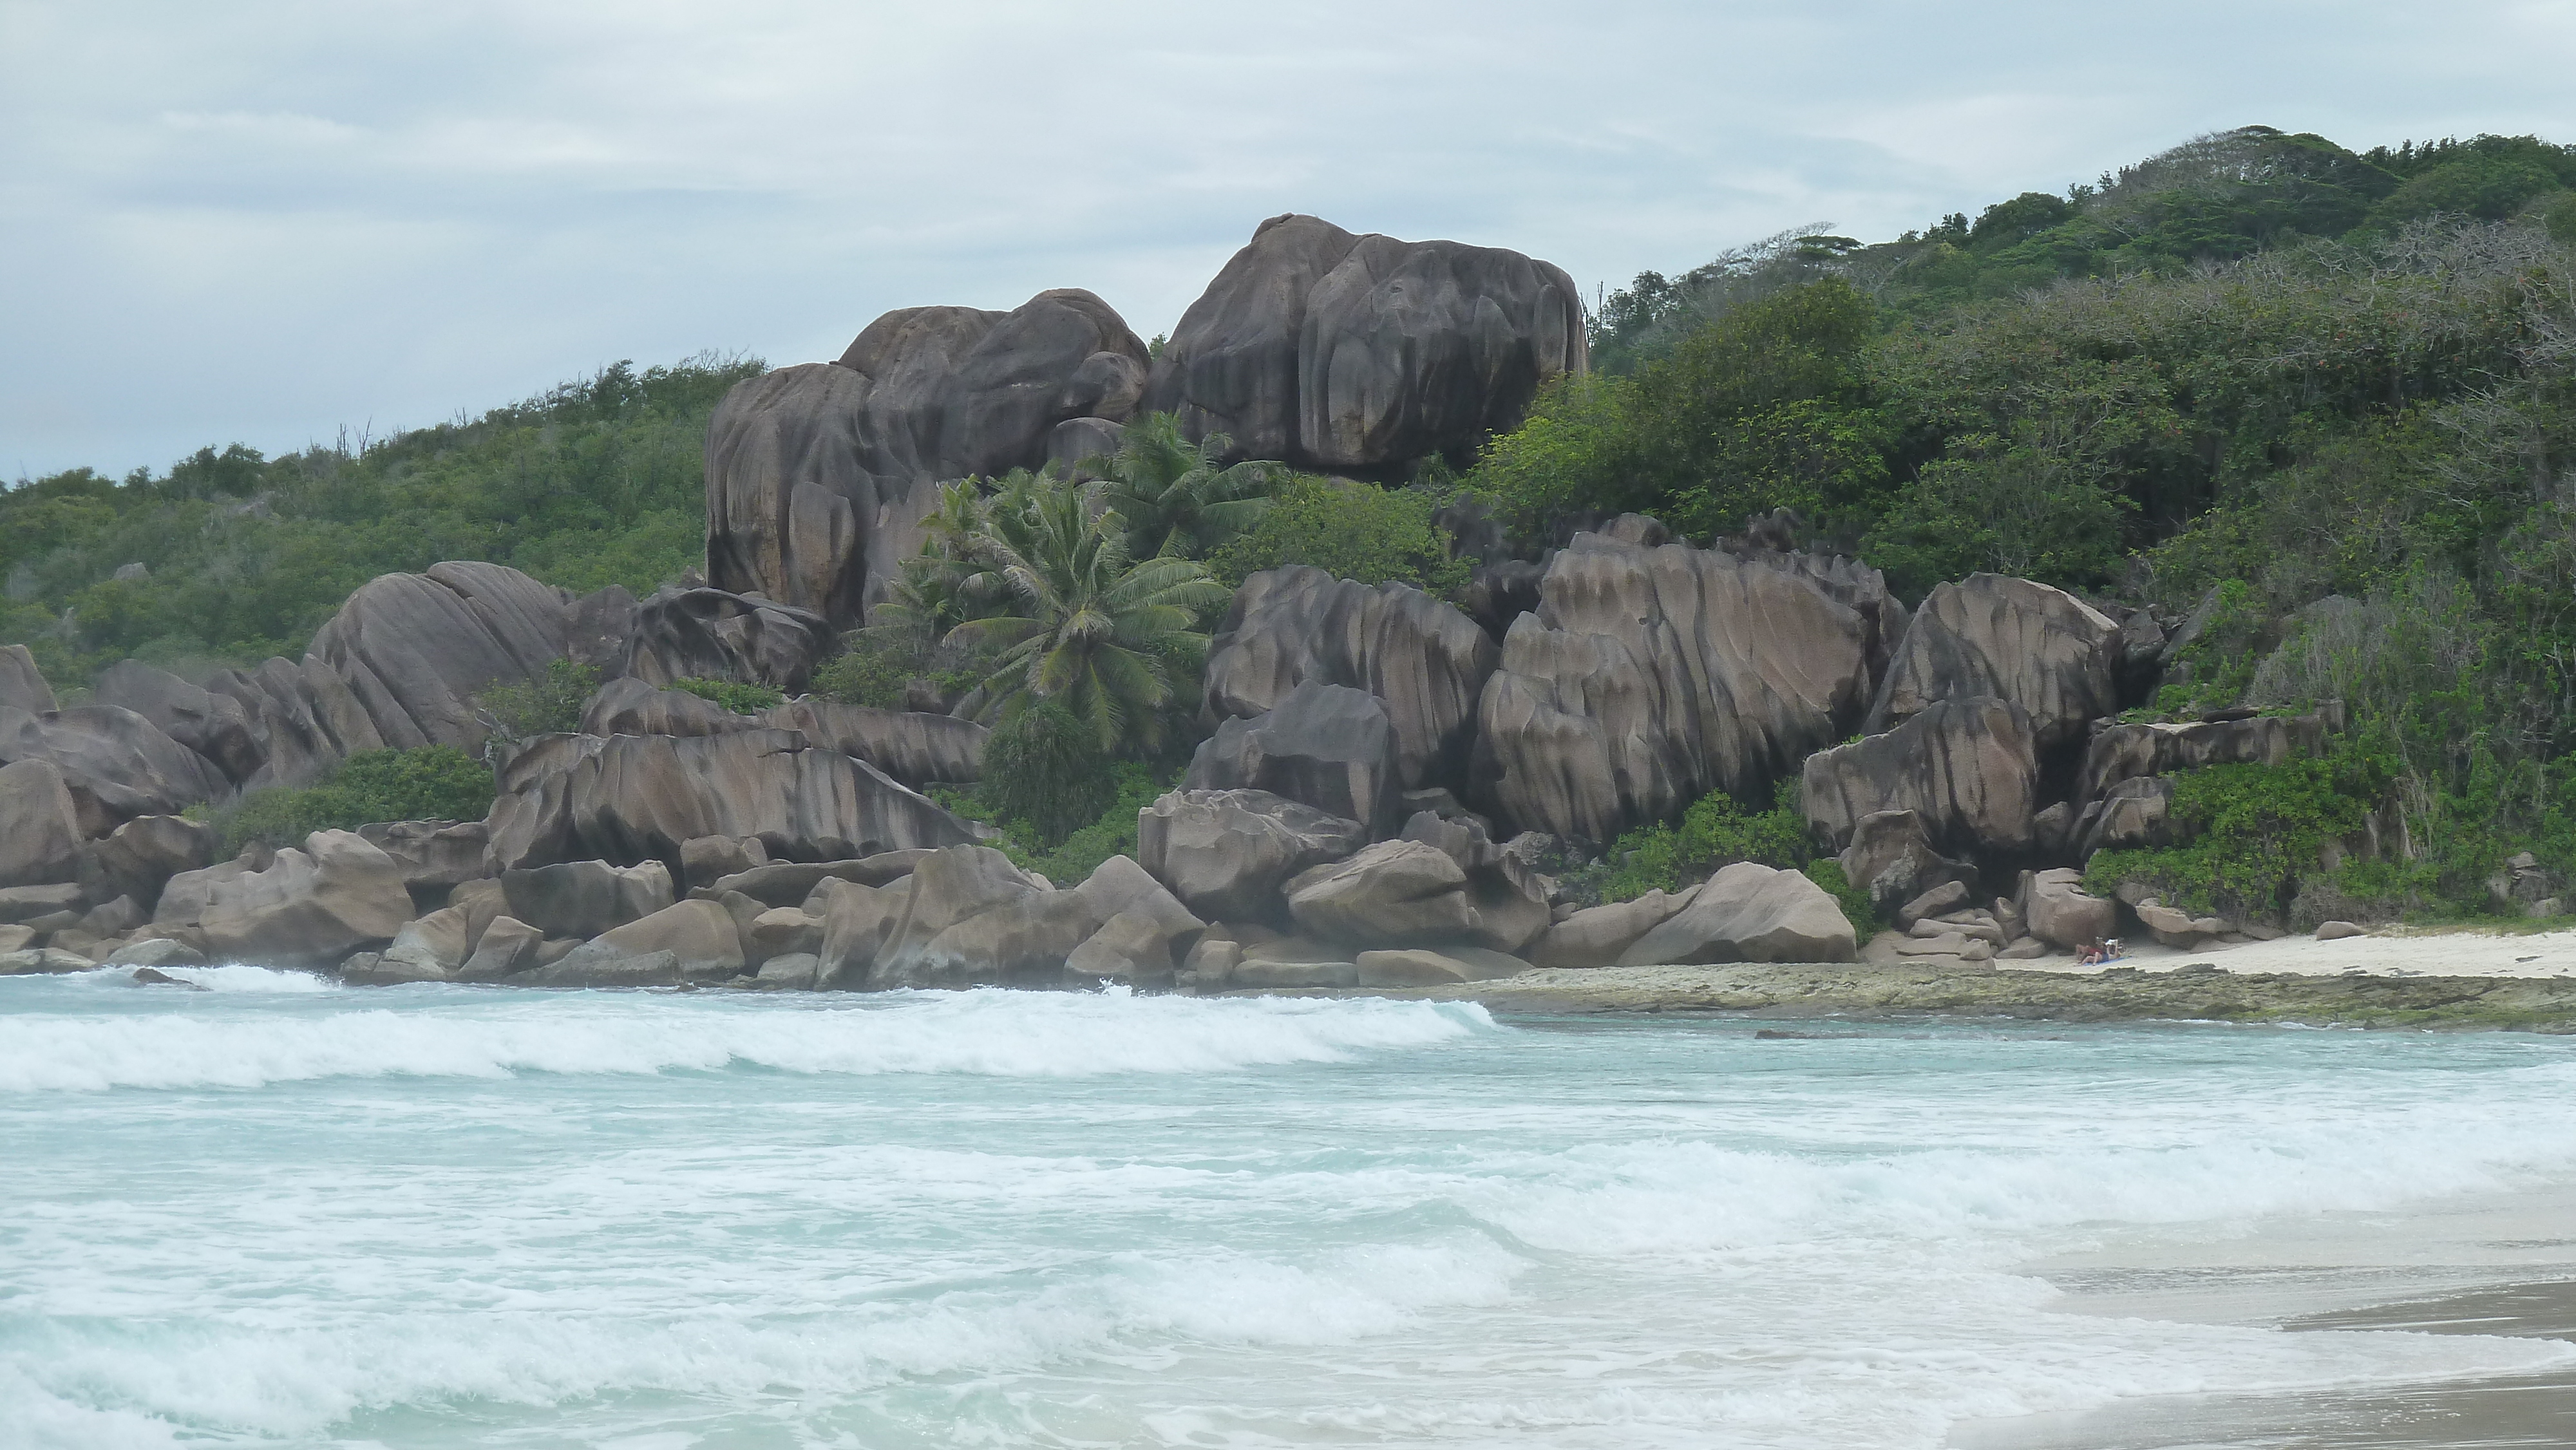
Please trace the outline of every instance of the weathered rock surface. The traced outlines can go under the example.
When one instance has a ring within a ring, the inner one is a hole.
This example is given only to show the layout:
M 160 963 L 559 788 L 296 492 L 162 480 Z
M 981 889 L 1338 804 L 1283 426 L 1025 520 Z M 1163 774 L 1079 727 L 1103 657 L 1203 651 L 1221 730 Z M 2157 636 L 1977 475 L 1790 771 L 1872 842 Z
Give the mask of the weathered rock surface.
M 146 936 L 118 949 L 100 961 L 100 965 L 110 967 L 162 968 L 203 966 L 207 964 L 203 954 L 184 943 L 162 937 Z
M 458 885 L 487 876 L 488 831 L 483 821 L 418 820 L 365 824 L 357 832 L 393 860 L 415 898 L 441 900 Z
M 692 900 L 677 903 L 586 942 L 552 964 L 522 973 L 519 978 L 533 985 L 561 987 L 651 986 L 723 980 L 740 975 L 746 966 L 743 947 L 732 916 L 717 902 Z
M 1539 610 L 1514 622 L 1480 704 L 1479 778 L 1511 826 L 1601 842 L 1648 821 L 1671 817 L 1711 790 L 1757 799 L 1811 752 L 1843 737 L 1865 703 L 1870 629 L 1861 615 L 1804 577 L 1727 554 L 1672 545 L 1650 548 L 1583 534 L 1557 553 L 1548 570 Z
M 993 979 L 1004 971 L 1004 956 L 1043 949 L 1066 930 L 1067 923 L 1022 915 L 1004 922 L 999 914 L 1045 892 L 999 852 L 985 847 L 960 844 L 923 858 L 908 877 L 902 920 L 886 927 L 864 983 L 868 987 L 943 986 Z M 861 985 L 850 981 L 853 943 L 834 931 L 833 916 L 826 910 L 825 970 L 842 985 Z M 983 917 L 997 918 L 976 931 L 955 937 L 948 932 Z M 1061 953 L 1069 953 L 1093 927 L 1062 941 Z M 851 899 L 845 890 L 833 896 L 834 906 Z
M 757 838 L 709 837 L 691 838 L 683 843 L 681 882 L 690 887 L 708 886 L 725 877 L 739 874 L 769 863 L 766 848 Z
M 1309 679 L 1296 686 L 1274 708 L 1251 717 L 1226 720 L 1196 751 L 1183 784 L 1186 791 L 1260 790 L 1306 805 L 1332 816 L 1359 821 L 1375 835 L 1390 829 L 1398 818 L 1400 791 L 1394 733 L 1383 702 L 1365 691 Z
M 2118 711 L 2116 672 L 2121 656 L 2120 626 L 2064 591 L 2018 578 L 1980 573 L 1962 582 L 1937 585 L 1913 617 L 1862 728 L 1871 735 L 1891 730 L 1941 701 L 1996 697 L 2024 711 L 2036 749 L 2044 752 L 2081 739 L 2090 720 Z
M 760 593 L 846 626 L 892 586 L 903 559 L 919 551 L 922 519 L 936 506 L 935 481 L 1043 464 L 1058 426 L 1076 418 L 1115 423 L 1131 414 L 1143 389 L 1149 361 L 1143 344 L 1108 305 L 1088 292 L 1066 289 L 1042 293 L 1011 313 L 945 306 L 899 309 L 870 323 L 835 364 L 791 366 L 735 386 L 711 418 L 707 447 L 709 578 L 720 589 Z
M 772 727 L 800 731 L 815 744 L 862 759 L 892 778 L 917 790 L 932 782 L 967 783 L 980 779 L 987 727 L 973 721 L 946 714 L 878 709 L 801 696 L 774 708 L 763 717 Z
M 2062 950 L 2078 951 L 2111 935 L 2117 919 L 2114 901 L 2089 895 L 2082 890 L 2082 872 L 2067 867 L 2025 873 L 2020 893 L 2031 935 Z
M 384 574 L 359 587 L 314 637 L 311 653 L 347 684 L 386 747 L 407 748 L 430 744 L 476 747 L 487 732 L 476 719 L 471 697 L 497 683 L 517 683 L 536 678 L 565 653 L 570 596 L 513 569 L 491 563 L 452 561 L 434 565 L 422 574 Z
M 31 975 L 55 975 L 89 970 L 96 964 L 83 954 L 49 948 L 23 949 L 0 954 L 0 976 Z
M 1674 894 L 1657 889 L 1631 900 L 1581 909 L 1551 926 L 1530 949 L 1529 958 L 1535 966 L 1547 968 L 1598 968 L 1613 965 L 1629 947 L 1656 927 L 1688 907 L 1699 888 L 1692 887 Z
M 1284 885 L 1290 877 L 1311 867 L 1351 855 L 1367 843 L 1367 832 L 1358 824 L 1263 791 L 1188 791 L 1168 793 L 1140 812 L 1138 862 L 1198 916 L 1211 920 L 1266 922 L 1285 919 Z
M 672 878 L 661 860 L 650 860 L 631 868 L 619 868 L 597 859 L 506 871 L 498 878 L 507 913 L 549 937 L 591 938 L 655 913 L 675 902 Z
M 964 843 L 974 838 L 965 823 L 860 760 L 813 745 L 800 732 L 754 729 L 713 737 L 550 735 L 532 743 L 504 766 L 489 824 L 494 867 L 511 868 L 593 858 L 614 861 L 679 860 L 684 842 L 708 836 L 757 837 L 772 858 L 807 861 L 851 860 L 892 850 Z
M 15 887 L 73 880 L 78 872 L 77 853 L 82 843 L 81 821 L 61 771 L 48 760 L 31 759 L 0 766 L 0 887 Z
M 2072 854 L 2087 861 L 2096 851 L 2171 844 L 2170 804 L 2174 782 L 2170 777 L 2148 776 L 2118 781 L 2087 806 L 2075 829 L 2077 844 Z
M 447 907 L 406 923 L 379 956 L 372 973 L 378 980 L 387 980 L 434 981 L 454 979 L 475 946 L 468 933 L 468 913 L 461 908 Z
M 793 694 L 805 688 L 815 667 L 836 650 L 838 637 L 824 615 L 755 596 L 734 594 L 718 588 L 670 586 L 656 592 L 637 606 L 634 629 L 617 673 L 662 688 L 682 679 L 710 679 L 765 684 Z
M 880 853 L 859 859 L 823 862 L 769 862 L 714 881 L 714 893 L 740 892 L 765 906 L 803 905 L 826 880 L 852 881 L 872 886 L 885 886 L 909 874 L 932 853 L 918 848 Z
M 86 836 L 102 836 L 135 815 L 175 815 L 186 807 L 227 794 L 230 785 L 210 762 L 176 742 L 140 714 L 112 705 L 91 703 L 40 715 L 0 707 L 0 764 L 31 760 L 49 761 L 60 770 Z
M 0 709 L 13 708 L 41 715 L 58 709 L 56 698 L 27 646 L 19 643 L 0 647 Z
M 820 884 L 807 909 L 819 908 L 824 930 L 818 951 L 817 986 L 823 989 L 860 990 L 870 986 L 876 962 L 890 934 L 902 924 L 908 911 L 912 883 L 909 875 L 883 887 L 834 879 Z
M 2029 722 L 2019 706 L 1992 697 L 1936 701 L 1892 731 L 1814 754 L 1805 763 L 1801 796 L 1805 818 L 1839 849 L 1851 843 L 1861 819 L 1883 812 L 1915 812 L 1936 847 L 1959 856 L 1982 850 L 2021 851 L 2031 846 L 2039 771 Z
M 327 968 L 355 952 L 386 946 L 411 918 L 412 904 L 396 866 L 385 854 L 351 831 L 320 831 L 308 836 L 303 849 L 279 850 L 265 869 L 251 870 L 240 860 L 174 876 L 164 889 L 152 929 L 200 948 L 211 961 L 289 968 Z
M 1273 710 L 1306 681 L 1346 686 L 1379 697 L 1393 730 L 1402 788 L 1463 787 L 1475 730 L 1478 699 L 1500 658 L 1494 642 L 1463 613 L 1408 586 L 1391 583 L 1371 588 L 1307 565 L 1254 573 L 1238 591 L 1210 651 L 1205 674 L 1205 712 L 1211 721 L 1252 716 Z
M 1445 818 L 1432 811 L 1422 811 L 1410 818 L 1400 838 L 1433 846 L 1449 856 L 1466 875 L 1468 898 L 1475 924 L 1474 939 L 1493 949 L 1519 953 L 1551 926 L 1550 886 L 1515 845 L 1493 843 L 1480 821 L 1471 817 Z
M 1448 854 L 1422 842 L 1395 840 L 1368 846 L 1347 860 L 1308 869 L 1287 885 L 1288 910 L 1302 932 L 1355 946 L 1390 948 L 1470 940 L 1478 923 L 1467 894 L 1467 875 Z
M 710 700 L 684 690 L 663 687 L 631 676 L 622 676 L 606 683 L 588 700 L 577 733 L 596 736 L 631 735 L 705 736 L 725 734 L 759 725 L 759 717 L 737 714 Z
M 206 682 L 209 692 L 229 695 L 244 706 L 262 753 L 263 763 L 255 774 L 241 783 L 245 789 L 303 786 L 352 753 L 384 748 L 385 742 L 374 722 L 347 683 L 319 659 L 308 654 L 300 664 L 274 656 L 252 671 L 221 671 Z
M 213 763 L 230 783 L 249 781 L 266 762 L 266 752 L 243 703 L 230 695 L 209 692 L 165 671 L 128 658 L 99 673 L 92 696 L 97 703 L 122 707 L 146 718 L 171 739 Z
M 1290 214 L 1265 221 L 1182 318 L 1154 366 L 1144 405 L 1178 414 L 1191 437 L 1222 431 L 1235 440 L 1237 454 L 1329 470 L 1368 470 L 1437 453 L 1465 458 L 1489 433 L 1516 426 L 1541 380 L 1587 366 L 1586 336 L 1578 292 L 1562 269 L 1511 252 L 1442 241 L 1409 243 L 1378 235 L 1356 236 L 1317 218 Z
M 1977 877 L 1974 864 L 1942 855 L 1936 848 L 1920 814 L 1911 810 L 1877 812 L 1860 818 L 1837 860 L 1852 885 L 1868 893 L 1882 913 L 1945 882 L 1971 883 Z
M 1751 862 L 1737 862 L 1722 869 L 1698 890 L 1687 907 L 1648 932 L 1620 955 L 1619 965 L 1738 962 L 1836 962 L 1857 958 L 1856 933 L 1832 896 L 1800 872 L 1770 868 Z

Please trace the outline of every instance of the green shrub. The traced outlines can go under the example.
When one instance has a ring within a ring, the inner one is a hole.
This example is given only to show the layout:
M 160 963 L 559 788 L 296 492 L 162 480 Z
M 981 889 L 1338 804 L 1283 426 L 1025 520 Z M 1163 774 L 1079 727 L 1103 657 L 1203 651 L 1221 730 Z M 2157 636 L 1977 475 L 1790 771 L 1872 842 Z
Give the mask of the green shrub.
M 600 670 L 568 659 L 551 661 L 544 675 L 535 681 L 490 687 L 475 698 L 495 741 L 505 746 L 540 735 L 577 731 L 589 698 L 600 685 Z
M 2391 758 L 2360 743 L 2344 742 L 2326 756 L 2272 764 L 2216 765 L 2175 774 L 2168 815 L 2176 846 L 2099 852 L 2087 867 L 2087 890 L 2111 896 L 2123 882 L 2142 882 L 2168 902 L 2197 913 L 2216 912 L 2240 919 L 2279 919 L 2304 877 L 2318 872 L 2324 843 L 2359 832 L 2397 775 Z
M 915 654 L 912 650 L 868 640 L 853 633 L 844 651 L 816 670 L 809 687 L 813 694 L 845 704 L 892 710 L 906 709 L 907 687 L 917 675 Z
M 227 858 L 253 842 L 276 848 L 300 845 L 306 836 L 318 830 L 349 830 L 365 824 L 415 819 L 478 820 L 488 815 L 495 791 L 490 770 L 451 746 L 358 752 L 306 788 L 254 790 L 228 806 L 192 808 L 189 817 L 213 824 L 221 836 L 221 851 Z
M 697 678 L 676 680 L 672 687 L 717 704 L 735 714 L 756 715 L 782 704 L 784 697 L 779 689 L 764 685 Z
M 1438 597 L 1449 598 L 1465 587 L 1472 566 L 1451 556 L 1449 537 L 1432 522 L 1438 503 L 1429 492 L 1301 476 L 1287 484 L 1254 528 L 1224 544 L 1209 557 L 1210 570 L 1228 589 L 1237 588 L 1254 572 L 1294 564 L 1309 564 L 1363 584 L 1404 583 Z
M 1801 867 L 1802 872 L 1836 899 L 1838 905 L 1854 929 L 1858 941 L 1865 943 L 1883 929 L 1884 924 L 1878 917 L 1875 905 L 1868 892 L 1852 885 L 1838 861 L 1832 858 L 1818 858 Z
M 1093 731 L 1058 704 L 1040 700 L 1021 709 L 995 728 L 986 743 L 977 794 L 994 819 L 1037 848 L 1054 849 L 1074 831 L 1098 818 L 1115 797 L 1119 779 Z
M 1658 889 L 1673 891 L 1706 878 L 1725 865 L 1744 860 L 1786 870 L 1803 865 L 1812 851 L 1808 829 L 1797 801 L 1798 782 L 1795 778 L 1778 783 L 1771 810 L 1749 814 L 1725 792 L 1713 792 L 1688 808 L 1678 829 L 1659 821 L 1624 834 L 1609 847 L 1599 893 L 1603 901 L 1628 901 Z
M 1176 776 L 1135 761 L 1121 761 L 1109 766 L 1107 802 L 1096 818 L 1071 830 L 1050 846 L 1026 818 L 1004 818 L 981 787 L 933 786 L 932 795 L 939 804 L 962 817 L 1000 828 L 1005 834 L 989 843 L 1021 867 L 1043 875 L 1061 887 L 1079 883 L 1113 855 L 1135 856 L 1139 812 L 1174 786 Z

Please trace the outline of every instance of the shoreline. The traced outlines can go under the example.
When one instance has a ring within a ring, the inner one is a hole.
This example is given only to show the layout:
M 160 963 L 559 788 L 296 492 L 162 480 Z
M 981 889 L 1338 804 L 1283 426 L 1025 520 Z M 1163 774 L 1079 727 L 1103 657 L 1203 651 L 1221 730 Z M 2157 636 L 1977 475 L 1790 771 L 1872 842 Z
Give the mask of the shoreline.
M 2080 968 L 2071 957 L 1976 964 L 1955 958 L 1890 958 L 1826 964 L 1769 964 L 1535 969 L 1509 977 L 1421 988 L 1313 989 L 1267 993 L 1478 1002 L 1492 1010 L 1531 1014 L 1694 1013 L 1764 1020 L 1941 1016 L 2063 1022 L 2204 1021 L 2337 1027 L 2514 1030 L 2576 1034 L 2576 931 L 2521 934 L 2461 931 L 2375 934 L 2326 942 L 2306 937 L 2178 950 L 2144 943 L 2120 963 Z

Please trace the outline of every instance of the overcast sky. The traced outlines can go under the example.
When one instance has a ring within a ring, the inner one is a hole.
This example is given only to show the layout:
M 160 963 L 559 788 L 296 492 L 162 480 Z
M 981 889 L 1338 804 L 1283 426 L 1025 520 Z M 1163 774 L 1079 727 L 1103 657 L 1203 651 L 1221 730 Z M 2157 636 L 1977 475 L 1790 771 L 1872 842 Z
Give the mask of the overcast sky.
M 2576 0 L 2288 3 L 1618 3 L 1231 3 L 727 0 L 723 4 L 425 3 L 0 3 L 0 478 L 166 465 L 201 444 L 242 440 L 273 454 L 370 424 L 378 434 L 500 404 L 620 358 L 669 362 L 711 347 L 787 363 L 832 357 L 882 310 L 937 301 L 1006 309 L 1046 286 L 1090 287 L 1146 335 L 1167 329 L 1261 218 L 1295 209 L 1359 230 L 1511 247 L 1561 263 L 1585 286 L 1689 267 L 1723 247 L 1813 221 L 1872 240 L 2029 189 L 2055 191 L 2207 130 L 2257 122 L 2367 145 L 2481 130 L 2576 139 Z

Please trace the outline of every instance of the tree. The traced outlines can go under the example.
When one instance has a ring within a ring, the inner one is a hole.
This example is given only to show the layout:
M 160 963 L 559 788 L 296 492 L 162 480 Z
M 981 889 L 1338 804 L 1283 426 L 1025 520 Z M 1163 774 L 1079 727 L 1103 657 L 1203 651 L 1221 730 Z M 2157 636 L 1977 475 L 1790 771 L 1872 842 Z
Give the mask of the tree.
M 1197 613 L 1227 596 L 1195 561 L 1164 555 L 1137 561 L 1128 554 L 1125 520 L 1114 511 L 1094 513 L 1082 487 L 1043 472 L 1013 474 L 984 506 L 982 526 L 964 545 L 973 560 L 998 574 L 1011 596 L 999 613 L 956 625 L 950 638 L 999 647 L 998 664 L 958 710 L 989 720 L 1003 720 L 1037 702 L 1056 703 L 1089 729 L 1105 753 L 1158 745 L 1161 710 L 1175 699 L 1180 672 L 1194 670 L 1208 642 L 1195 628 Z
M 1175 415 L 1149 412 L 1127 423 L 1095 493 L 1099 501 L 1126 520 L 1128 553 L 1139 558 L 1160 554 L 1196 559 L 1256 525 L 1271 505 L 1271 492 L 1288 474 L 1283 463 L 1259 461 L 1222 465 L 1232 439 L 1215 432 L 1193 444 L 1182 433 Z
M 1433 522 L 1434 499 L 1419 489 L 1393 489 L 1305 475 L 1292 482 L 1257 527 L 1218 550 L 1208 563 L 1219 581 L 1231 590 L 1254 572 L 1293 564 L 1309 564 L 1363 584 L 1406 583 L 1439 597 L 1452 596 L 1469 582 L 1470 565 L 1452 556 L 1449 537 Z

